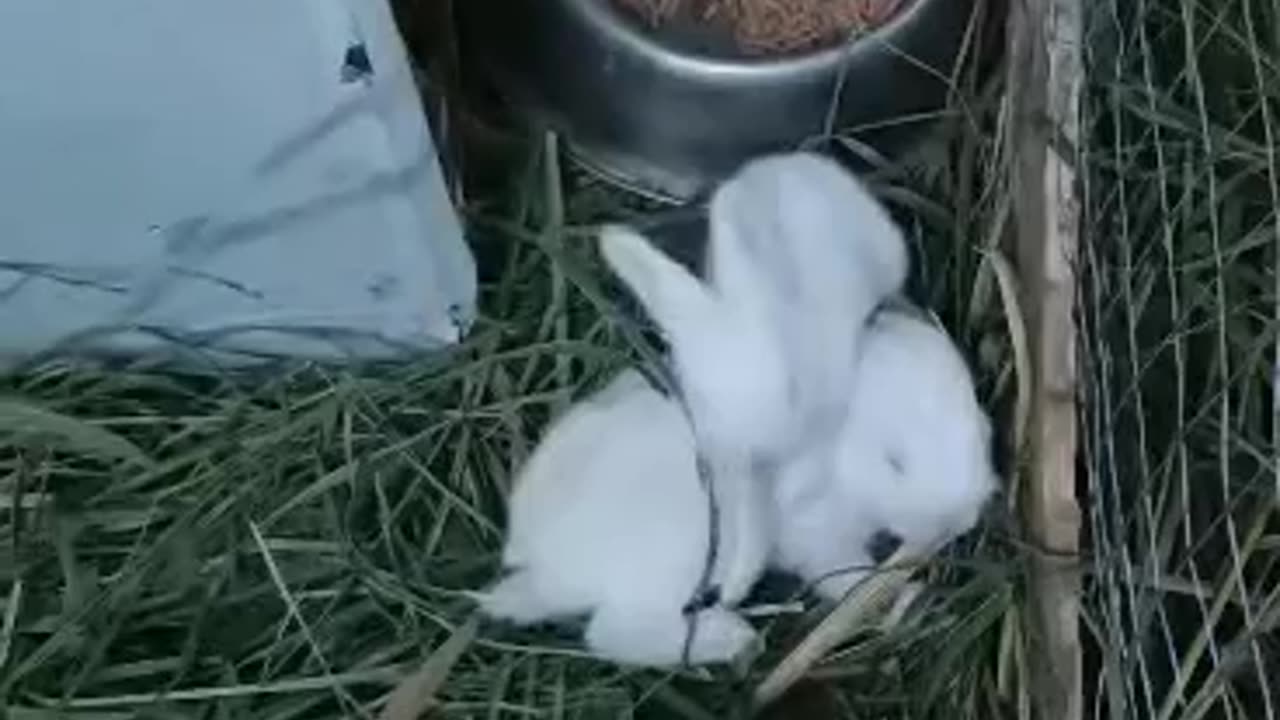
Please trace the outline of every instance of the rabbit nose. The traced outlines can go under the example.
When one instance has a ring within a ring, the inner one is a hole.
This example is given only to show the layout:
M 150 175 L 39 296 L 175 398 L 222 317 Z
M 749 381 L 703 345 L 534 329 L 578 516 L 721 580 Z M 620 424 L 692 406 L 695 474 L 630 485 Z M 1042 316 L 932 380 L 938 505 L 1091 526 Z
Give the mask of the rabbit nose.
M 880 565 L 890 558 L 900 548 L 903 543 L 902 537 L 885 528 L 881 528 L 874 533 L 866 543 L 865 550 L 875 564 Z

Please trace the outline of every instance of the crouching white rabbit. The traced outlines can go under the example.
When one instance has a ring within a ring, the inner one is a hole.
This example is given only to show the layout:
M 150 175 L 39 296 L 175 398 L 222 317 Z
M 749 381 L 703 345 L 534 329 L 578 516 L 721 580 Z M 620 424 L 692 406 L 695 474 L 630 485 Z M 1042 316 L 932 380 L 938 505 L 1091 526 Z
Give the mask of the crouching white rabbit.
M 945 331 L 913 307 L 888 306 L 874 316 L 863 339 L 848 416 L 829 452 L 810 453 L 785 467 L 774 489 L 776 536 L 772 563 L 811 582 L 822 597 L 837 601 L 870 571 L 900 548 L 917 555 L 932 552 L 973 528 L 998 482 L 991 455 L 991 423 L 977 400 L 969 368 Z
M 756 632 L 730 608 L 745 595 L 755 578 L 733 584 L 715 576 L 720 595 L 687 615 L 686 606 L 698 591 L 706 562 L 709 538 L 707 498 L 698 478 L 693 433 L 679 405 L 650 386 L 636 371 L 626 371 L 554 422 L 521 471 L 509 500 L 509 527 L 502 561 L 508 573 L 492 590 L 478 595 L 483 613 L 521 625 L 588 615 L 585 643 L 597 655 L 620 663 L 649 666 L 730 662 L 751 646 Z M 752 533 L 765 547 L 771 535 L 764 525 L 768 499 L 762 496 L 746 504 L 759 510 Z M 742 488 L 761 487 L 741 482 Z

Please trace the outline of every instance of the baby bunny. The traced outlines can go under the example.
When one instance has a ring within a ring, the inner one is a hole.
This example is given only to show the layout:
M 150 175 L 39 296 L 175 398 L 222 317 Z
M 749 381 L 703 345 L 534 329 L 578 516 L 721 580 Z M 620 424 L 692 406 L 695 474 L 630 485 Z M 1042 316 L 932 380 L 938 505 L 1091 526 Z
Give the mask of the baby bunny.
M 909 265 L 901 232 L 862 184 L 833 161 L 810 153 L 770 155 L 750 162 L 718 188 L 711 198 L 705 284 L 637 234 L 623 228 L 606 228 L 600 240 L 604 258 L 667 337 L 675 369 L 700 438 L 712 446 L 744 447 L 759 454 L 779 456 L 809 442 L 820 442 L 823 430 L 837 426 L 845 411 L 863 322 L 883 300 L 901 290 Z
M 589 614 L 584 640 L 595 654 L 627 665 L 668 666 L 682 662 L 688 630 L 694 629 L 687 660 L 696 664 L 731 661 L 751 644 L 756 634 L 742 618 L 726 608 L 742 598 L 751 584 L 720 584 L 720 602 L 698 611 L 695 623 L 688 623 L 682 611 L 697 589 L 703 573 L 709 537 L 707 499 L 699 483 L 692 429 L 678 404 L 656 391 L 636 371 L 626 371 L 555 421 L 522 470 L 510 498 L 508 533 L 502 561 L 509 574 L 489 591 L 478 595 L 483 613 L 522 625 Z M 763 526 L 768 499 L 762 496 L 747 504 L 760 510 L 754 532 L 764 548 L 770 536 Z
M 852 388 L 859 335 L 875 307 L 903 286 L 908 264 L 902 235 L 867 189 L 834 162 L 808 153 L 768 156 L 751 162 L 717 189 L 711 199 L 705 283 L 652 245 L 647 239 L 624 227 L 605 227 L 600 238 L 602 256 L 667 337 L 678 384 L 700 448 L 712 466 L 712 487 L 720 508 L 719 541 L 726 559 L 717 563 L 718 576 L 736 589 L 755 581 L 769 551 L 757 529 L 760 510 L 749 503 L 763 491 L 760 469 L 775 466 L 808 445 L 822 446 L 841 425 Z
M 876 314 L 863 340 L 848 418 L 835 445 L 827 452 L 810 453 L 785 467 L 774 489 L 777 534 L 772 564 L 814 583 L 818 594 L 836 601 L 900 546 L 911 552 L 930 552 L 971 529 L 997 484 L 990 452 L 991 423 L 976 399 L 970 372 L 945 331 L 915 310 L 887 307 Z

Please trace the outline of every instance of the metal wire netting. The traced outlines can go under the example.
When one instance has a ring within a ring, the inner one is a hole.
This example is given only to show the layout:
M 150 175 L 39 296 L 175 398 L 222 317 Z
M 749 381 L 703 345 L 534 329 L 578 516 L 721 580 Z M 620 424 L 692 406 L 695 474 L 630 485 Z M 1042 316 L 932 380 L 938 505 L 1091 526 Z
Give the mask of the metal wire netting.
M 1090 85 L 1085 114 L 1090 137 L 1082 300 L 1086 508 L 1092 565 L 1085 597 L 1088 645 L 1086 697 L 1091 716 L 1114 718 L 1276 718 L 1280 702 L 1280 519 L 1275 498 L 1280 485 L 1277 409 L 1277 249 L 1280 245 L 1280 6 L 1272 0 L 1107 0 L 1092 5 L 1085 40 Z

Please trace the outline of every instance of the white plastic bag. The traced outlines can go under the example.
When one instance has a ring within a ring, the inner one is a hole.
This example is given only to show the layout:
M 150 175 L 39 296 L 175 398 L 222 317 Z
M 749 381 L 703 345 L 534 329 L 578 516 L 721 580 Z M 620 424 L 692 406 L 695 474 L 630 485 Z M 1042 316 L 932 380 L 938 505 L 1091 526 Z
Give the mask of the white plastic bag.
M 385 0 L 112 0 L 6 0 L 0 4 L 0 64 L 9 69 L 0 82 L 0 366 L 47 354 L 97 355 L 187 353 L 239 363 L 267 357 L 382 359 L 457 341 L 474 315 L 475 267 L 449 200 L 403 46 Z

